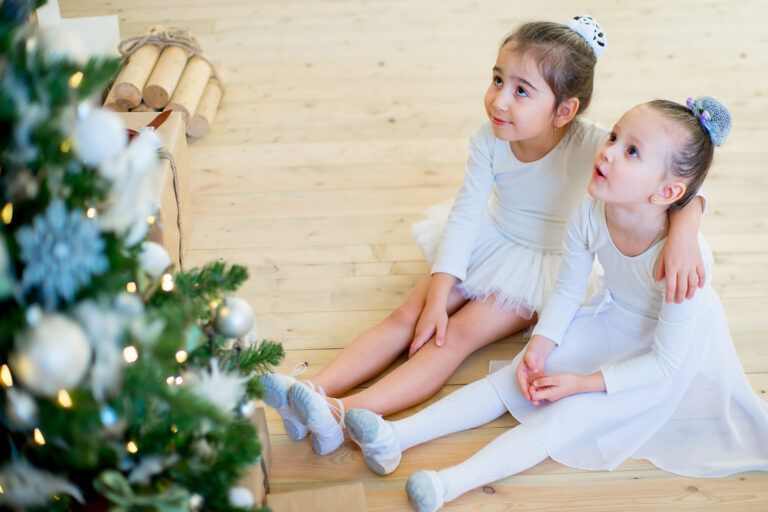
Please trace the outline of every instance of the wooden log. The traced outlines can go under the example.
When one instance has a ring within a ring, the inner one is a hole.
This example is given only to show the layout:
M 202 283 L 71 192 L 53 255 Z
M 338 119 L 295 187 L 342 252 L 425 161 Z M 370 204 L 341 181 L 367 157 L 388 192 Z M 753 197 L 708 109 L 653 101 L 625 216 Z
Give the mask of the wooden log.
M 120 101 L 128 109 L 135 107 L 141 103 L 143 90 L 149 77 L 153 70 L 160 54 L 160 48 L 153 44 L 146 44 L 138 49 L 131 55 L 115 81 L 112 91 L 116 100 Z M 150 27 L 149 34 L 153 34 L 164 31 L 165 27 L 158 25 Z
M 143 102 L 142 102 L 137 106 L 135 107 L 130 110 L 132 112 L 157 112 L 157 109 L 155 109 L 147 105 Z
M 110 89 L 104 102 L 104 107 L 113 111 L 118 112 L 126 112 L 130 109 L 124 100 L 120 100 L 115 97 L 115 88 L 114 84 Z
M 178 46 L 168 46 L 161 52 L 154 69 L 149 77 L 143 90 L 143 98 L 145 103 L 151 107 L 160 109 L 166 106 L 175 90 L 184 70 L 189 54 L 188 50 Z
M 187 135 L 191 137 L 201 137 L 207 133 L 212 124 L 222 96 L 222 91 L 218 78 L 212 77 L 208 82 L 196 110 L 187 127 Z
M 196 110 L 212 72 L 210 64 L 205 60 L 198 56 L 194 56 L 189 60 L 173 95 L 165 110 L 172 110 L 182 112 L 186 126 L 189 126 L 192 115 Z

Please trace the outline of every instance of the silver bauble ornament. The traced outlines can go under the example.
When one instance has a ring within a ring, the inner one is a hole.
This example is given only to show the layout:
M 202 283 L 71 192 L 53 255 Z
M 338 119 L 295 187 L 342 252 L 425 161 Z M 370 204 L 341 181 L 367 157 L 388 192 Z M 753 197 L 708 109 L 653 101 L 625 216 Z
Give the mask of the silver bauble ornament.
M 92 349 L 85 333 L 79 325 L 64 315 L 56 313 L 43 316 L 35 326 L 29 326 L 14 337 L 15 349 L 8 359 L 11 368 L 24 386 L 36 395 L 55 398 L 59 390 L 74 388 L 84 376 L 90 362 Z
M 251 491 L 245 487 L 238 486 L 236 487 L 231 487 L 228 492 L 228 500 L 230 505 L 237 508 L 249 509 L 254 506 L 255 500 Z
M 104 109 L 92 108 L 83 118 L 77 120 L 74 132 L 74 147 L 79 160 L 86 165 L 96 167 L 117 157 L 127 145 L 127 132 L 121 118 L 115 113 Z
M 38 413 L 38 407 L 34 398 L 26 392 L 19 390 L 15 386 L 6 389 L 7 396 L 6 413 L 12 425 L 19 428 L 27 428 L 37 423 Z
M 231 338 L 237 338 L 243 336 L 249 332 L 255 321 L 255 315 L 253 309 L 247 301 L 236 297 L 225 297 L 223 301 L 217 308 L 214 321 L 214 326 L 217 332 L 226 337 Z
M 171 265 L 171 259 L 166 249 L 161 245 L 155 242 L 145 241 L 142 245 L 142 249 L 139 255 L 139 264 L 149 275 L 156 279 L 161 277 Z

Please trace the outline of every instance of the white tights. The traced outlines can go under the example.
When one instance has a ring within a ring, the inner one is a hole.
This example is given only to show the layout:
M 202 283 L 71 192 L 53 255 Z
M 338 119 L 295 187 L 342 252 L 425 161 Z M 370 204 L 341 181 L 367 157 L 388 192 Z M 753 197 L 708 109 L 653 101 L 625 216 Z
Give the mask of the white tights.
M 432 439 L 485 424 L 505 413 L 507 409 L 495 390 L 487 379 L 482 379 L 461 388 L 453 393 L 412 416 L 392 423 L 402 451 Z M 540 462 L 548 456 L 546 449 L 537 436 L 526 425 L 519 425 L 502 434 L 464 462 L 437 472 L 445 489 L 444 502 L 450 501 L 473 488 L 484 485 L 527 469 Z

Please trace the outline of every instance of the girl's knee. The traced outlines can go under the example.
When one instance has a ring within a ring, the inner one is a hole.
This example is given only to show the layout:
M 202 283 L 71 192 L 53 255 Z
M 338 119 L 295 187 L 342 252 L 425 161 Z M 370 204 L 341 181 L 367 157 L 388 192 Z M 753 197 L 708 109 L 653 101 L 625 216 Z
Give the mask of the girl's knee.
M 396 323 L 398 326 L 407 327 L 415 327 L 422 310 L 422 305 L 421 305 L 409 300 L 397 308 L 389 315 L 388 319 L 392 322 Z

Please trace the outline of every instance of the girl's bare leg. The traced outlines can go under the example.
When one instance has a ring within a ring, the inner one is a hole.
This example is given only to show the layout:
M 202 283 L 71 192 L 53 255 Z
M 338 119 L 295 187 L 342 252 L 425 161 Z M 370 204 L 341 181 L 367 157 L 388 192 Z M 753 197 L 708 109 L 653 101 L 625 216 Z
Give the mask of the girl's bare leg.
M 413 339 L 415 327 L 423 308 L 430 281 L 428 275 L 418 283 L 407 300 L 385 319 L 362 334 L 346 347 L 324 368 L 314 377 L 310 379 L 314 385 L 321 386 L 329 396 L 338 396 L 358 385 L 378 375 L 408 348 Z M 447 304 L 448 315 L 452 314 L 468 301 L 454 288 L 450 293 Z
M 407 361 L 370 387 L 360 392 L 342 399 L 345 409 L 364 408 L 385 416 L 422 402 L 438 391 L 465 358 L 477 349 L 494 341 L 525 328 L 534 322 L 536 318 L 526 319 L 509 310 L 494 306 L 492 298 L 485 302 L 470 301 L 449 318 L 444 346 L 437 347 L 434 342 L 434 337 Z

